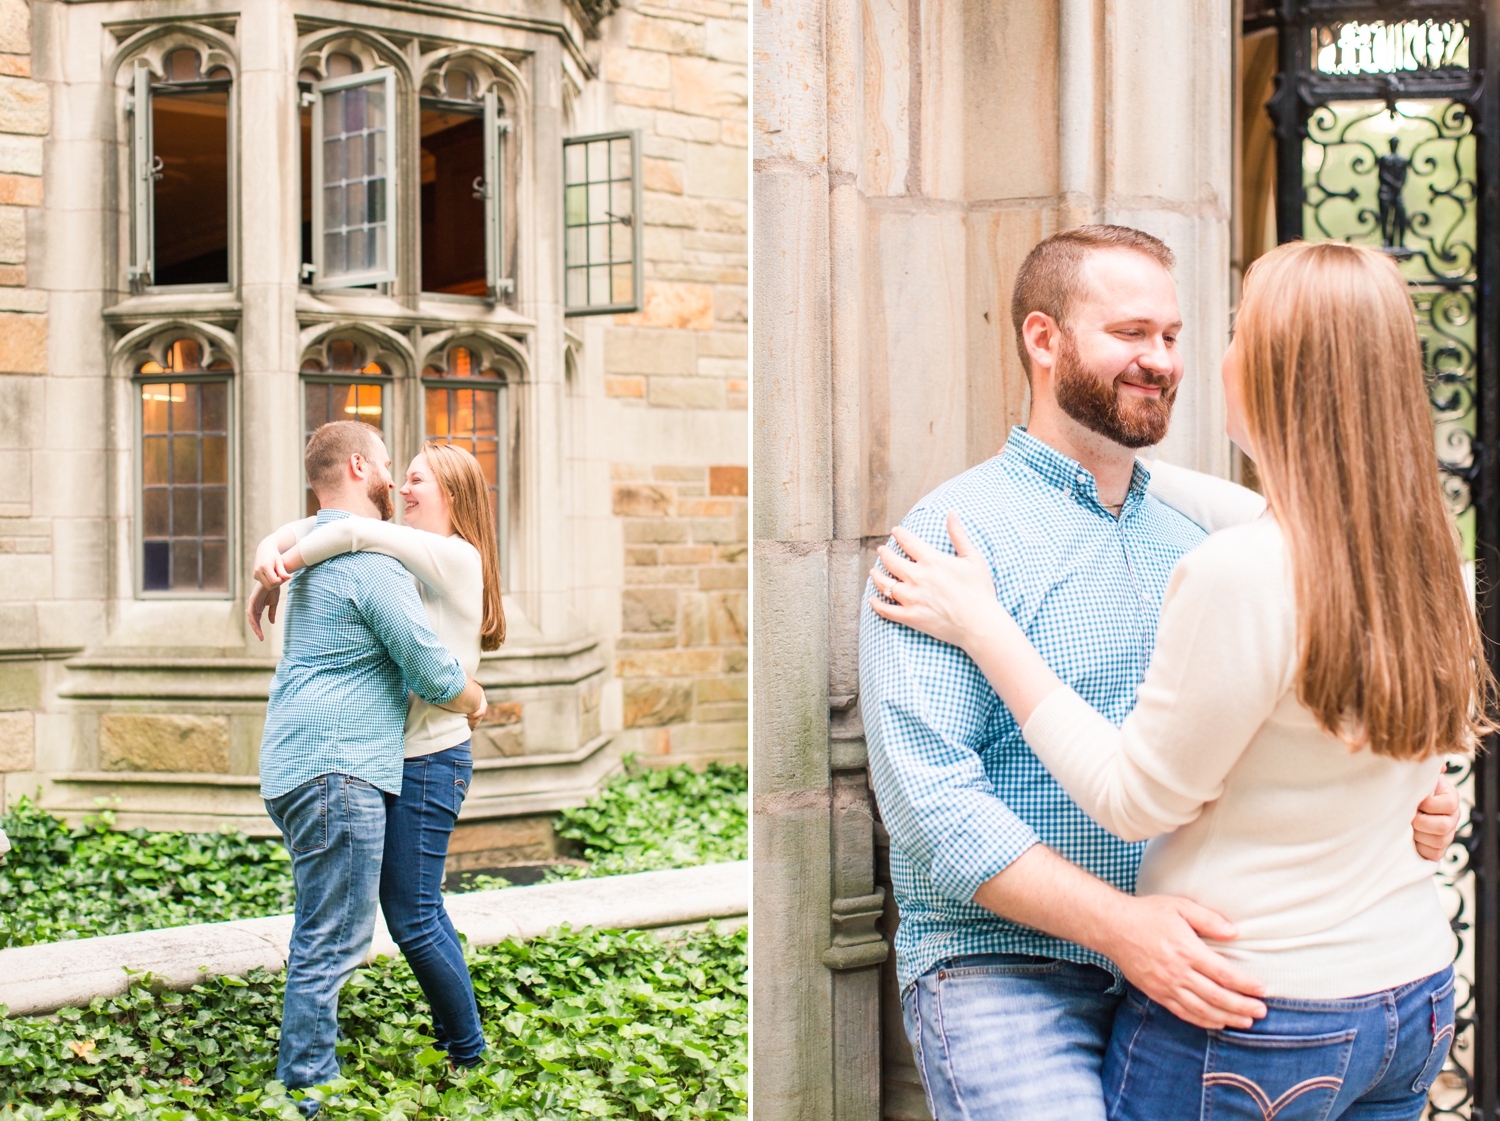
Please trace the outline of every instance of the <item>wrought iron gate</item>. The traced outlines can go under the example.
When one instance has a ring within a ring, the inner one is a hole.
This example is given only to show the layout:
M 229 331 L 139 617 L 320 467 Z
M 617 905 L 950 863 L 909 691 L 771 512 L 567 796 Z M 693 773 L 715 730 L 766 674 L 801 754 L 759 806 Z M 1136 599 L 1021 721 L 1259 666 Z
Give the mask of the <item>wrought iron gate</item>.
M 1276 207 L 1277 240 L 1336 239 L 1377 247 L 1394 256 L 1407 280 L 1418 317 L 1444 486 L 1477 567 L 1478 607 L 1490 642 L 1500 641 L 1500 332 L 1497 328 L 1495 279 L 1500 244 L 1500 34 L 1486 35 L 1486 24 L 1500 0 L 1483 3 L 1349 3 L 1338 0 L 1281 0 L 1270 20 L 1278 31 L 1279 71 L 1268 108 L 1275 126 L 1277 162 Z M 1459 946 L 1458 1027 L 1453 1053 L 1431 1096 L 1430 1118 L 1500 1121 L 1500 1002 L 1496 889 L 1500 871 L 1500 759 L 1493 741 L 1478 762 L 1449 765 L 1469 808 L 1468 820 L 1439 872 Z M 1500 668 L 1500 646 L 1491 645 L 1491 660 Z

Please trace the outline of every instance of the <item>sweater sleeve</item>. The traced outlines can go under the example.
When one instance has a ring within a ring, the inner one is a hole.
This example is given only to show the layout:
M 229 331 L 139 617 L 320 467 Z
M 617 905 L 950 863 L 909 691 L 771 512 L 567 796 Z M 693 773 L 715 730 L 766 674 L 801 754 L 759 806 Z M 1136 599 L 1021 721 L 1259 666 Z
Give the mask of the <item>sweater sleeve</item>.
M 290 531 L 299 543 L 316 528 L 317 518 L 313 516 L 288 523 L 277 530 L 275 535 L 279 536 L 283 531 Z
M 1263 513 L 1266 507 L 1265 499 L 1255 492 L 1224 479 L 1157 460 L 1150 468 L 1149 495 L 1180 513 L 1210 533 L 1253 521 Z
M 393 557 L 427 587 L 440 594 L 450 595 L 479 576 L 478 552 L 462 538 L 443 536 L 371 518 L 352 517 L 332 521 L 316 529 L 299 542 L 304 563 L 311 566 L 343 553 L 366 551 Z
M 1196 820 L 1204 805 L 1221 797 L 1225 779 L 1291 683 L 1295 619 L 1282 565 L 1236 533 L 1233 541 L 1211 542 L 1179 563 L 1163 605 L 1155 649 L 1134 708 L 1118 729 L 1067 687 L 1056 689 L 1036 708 L 1023 729 L 1024 738 L 1077 805 L 1103 828 L 1128 841 L 1145 840 Z

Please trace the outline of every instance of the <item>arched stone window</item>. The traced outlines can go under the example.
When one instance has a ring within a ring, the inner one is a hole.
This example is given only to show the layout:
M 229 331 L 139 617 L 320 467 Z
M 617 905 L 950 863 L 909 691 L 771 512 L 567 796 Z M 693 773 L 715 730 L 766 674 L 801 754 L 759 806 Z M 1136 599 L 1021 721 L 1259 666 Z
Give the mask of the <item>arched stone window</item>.
M 508 541 L 510 462 L 508 433 L 510 429 L 508 379 L 488 354 L 472 345 L 451 345 L 422 370 L 426 438 L 463 447 L 477 458 L 491 495 L 498 531 L 503 580 Z
M 478 53 L 446 51 L 430 58 L 421 80 L 419 104 L 420 161 L 421 289 L 429 293 L 499 299 L 513 292 L 514 219 L 509 209 L 514 192 L 511 123 L 498 63 Z
M 359 420 L 379 430 L 388 447 L 391 443 L 390 404 L 392 375 L 389 363 L 380 361 L 374 347 L 362 341 L 346 337 L 335 337 L 308 351 L 302 363 L 304 443 L 323 424 L 338 420 Z M 318 501 L 311 488 L 305 485 L 305 506 L 308 517 L 317 513 Z
M 182 595 L 225 594 L 230 590 L 229 563 L 232 519 L 231 464 L 232 364 L 198 337 L 174 337 L 150 348 L 151 356 L 137 365 L 134 378 L 139 436 L 137 471 L 139 494 L 137 532 L 140 592 Z
M 231 222 L 233 182 L 230 165 L 233 62 L 228 46 L 207 30 L 184 27 L 153 36 L 127 63 L 131 172 L 128 188 L 131 211 L 131 262 L 127 274 L 138 288 L 231 285 L 233 242 Z

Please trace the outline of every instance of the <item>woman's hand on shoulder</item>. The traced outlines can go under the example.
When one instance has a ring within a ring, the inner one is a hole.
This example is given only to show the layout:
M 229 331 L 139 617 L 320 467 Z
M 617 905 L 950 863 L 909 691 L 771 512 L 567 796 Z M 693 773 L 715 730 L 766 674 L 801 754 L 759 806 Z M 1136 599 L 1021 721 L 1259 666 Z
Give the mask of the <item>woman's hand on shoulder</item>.
M 887 546 L 878 548 L 880 565 L 871 569 L 870 577 L 879 595 L 870 599 L 871 608 L 881 617 L 903 624 L 946 643 L 967 649 L 979 634 L 991 610 L 999 610 L 989 564 L 968 539 L 957 512 L 950 512 L 946 525 L 957 555 L 950 555 L 930 545 L 904 527 L 896 526 L 892 535 L 904 556 Z

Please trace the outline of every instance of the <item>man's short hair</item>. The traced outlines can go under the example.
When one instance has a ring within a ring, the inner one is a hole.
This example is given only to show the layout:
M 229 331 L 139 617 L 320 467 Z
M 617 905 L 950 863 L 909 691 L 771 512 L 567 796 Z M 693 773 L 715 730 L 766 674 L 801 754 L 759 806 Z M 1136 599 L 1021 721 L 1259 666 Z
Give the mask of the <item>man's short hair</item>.
M 1107 249 L 1130 249 L 1145 255 L 1170 271 L 1175 265 L 1174 254 L 1160 239 L 1137 229 L 1113 225 L 1096 224 L 1076 227 L 1058 232 L 1041 241 L 1030 252 L 1017 273 L 1013 290 L 1011 312 L 1019 356 L 1029 382 L 1031 375 L 1031 364 L 1022 333 L 1022 325 L 1029 314 L 1039 312 L 1046 314 L 1062 327 L 1066 327 L 1069 312 L 1083 289 L 1082 266 L 1092 252 Z
M 337 488 L 342 481 L 344 467 L 350 456 L 356 453 L 373 459 L 376 454 L 375 441 L 381 438 L 379 431 L 362 421 L 334 421 L 321 425 L 309 439 L 305 454 L 305 472 L 309 486 L 318 494 Z

